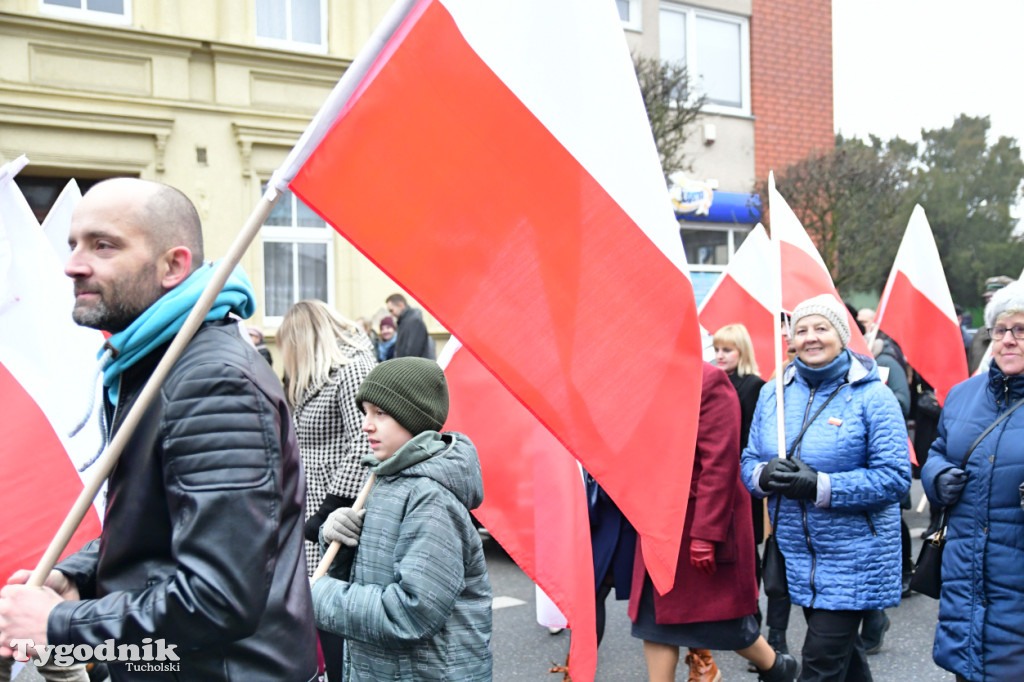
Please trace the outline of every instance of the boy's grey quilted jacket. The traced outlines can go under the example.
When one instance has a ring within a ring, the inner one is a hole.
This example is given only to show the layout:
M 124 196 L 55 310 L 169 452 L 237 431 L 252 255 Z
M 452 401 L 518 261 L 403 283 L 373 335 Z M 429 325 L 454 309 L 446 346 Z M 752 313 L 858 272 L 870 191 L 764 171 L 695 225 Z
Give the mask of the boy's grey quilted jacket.
M 479 461 L 473 444 L 462 433 L 429 431 L 417 435 L 389 459 L 373 465 L 377 478 L 366 504 L 366 515 L 356 553 L 341 551 L 328 576 L 314 583 L 313 598 L 317 626 L 346 638 L 346 681 L 365 680 L 491 680 L 492 658 L 490 647 L 492 595 L 480 539 L 468 512 L 483 501 L 483 486 Z M 351 568 L 351 582 L 345 581 Z

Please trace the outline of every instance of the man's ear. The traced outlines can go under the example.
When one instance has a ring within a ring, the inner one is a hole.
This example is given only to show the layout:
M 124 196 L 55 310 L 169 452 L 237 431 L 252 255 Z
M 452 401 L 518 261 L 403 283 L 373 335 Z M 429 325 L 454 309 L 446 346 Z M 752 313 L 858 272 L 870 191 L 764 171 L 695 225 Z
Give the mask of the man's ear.
M 173 289 L 190 275 L 192 270 L 192 255 L 190 249 L 184 246 L 178 246 L 170 249 L 163 254 L 159 260 L 161 283 L 162 288 L 166 291 Z

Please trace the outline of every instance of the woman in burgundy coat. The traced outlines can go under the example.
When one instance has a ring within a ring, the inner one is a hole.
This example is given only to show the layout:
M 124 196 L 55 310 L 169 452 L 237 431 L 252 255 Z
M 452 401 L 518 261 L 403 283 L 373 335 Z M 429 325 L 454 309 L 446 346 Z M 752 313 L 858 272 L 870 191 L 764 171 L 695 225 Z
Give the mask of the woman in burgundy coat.
M 689 498 L 674 586 L 666 595 L 655 594 L 637 543 L 629 611 L 633 636 L 644 640 L 645 656 L 651 681 L 674 680 L 681 645 L 692 649 L 686 659 L 691 668 L 691 679 L 714 681 L 721 677 L 708 649 L 733 650 L 756 665 L 761 680 L 795 680 L 797 663 L 791 656 L 776 653 L 761 635 L 755 618 L 757 590 L 754 568 L 750 498 L 739 477 L 740 408 L 737 395 L 724 371 L 704 362 L 697 440 Z

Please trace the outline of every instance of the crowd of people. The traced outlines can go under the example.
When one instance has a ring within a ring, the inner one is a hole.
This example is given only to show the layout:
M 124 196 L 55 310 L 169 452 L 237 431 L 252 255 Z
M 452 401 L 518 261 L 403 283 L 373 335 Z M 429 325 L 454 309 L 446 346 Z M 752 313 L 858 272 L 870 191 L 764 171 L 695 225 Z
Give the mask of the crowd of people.
M 993 346 L 990 369 L 953 388 L 943 409 L 932 388 L 908 364 L 897 344 L 873 327 L 874 310 L 850 310 L 829 294 L 803 301 L 789 317 L 789 358 L 782 375 L 784 449 L 780 451 L 776 382 L 761 380 L 747 329 L 740 323 L 713 332 L 714 362 L 730 381 L 732 391 L 705 375 L 701 409 L 702 426 L 712 403 L 739 401 L 714 415 L 714 435 L 741 465 L 741 479 L 749 496 L 753 532 L 711 531 L 700 520 L 733 500 L 732 519 L 746 515 L 746 506 L 725 491 L 702 487 L 714 478 L 706 427 L 700 429 L 676 586 L 668 595 L 654 595 L 639 552 L 635 554 L 629 612 L 634 636 L 643 639 L 650 680 L 674 679 L 680 646 L 688 646 L 689 680 L 714 682 L 721 676 L 710 649 L 737 650 L 761 679 L 872 680 L 868 656 L 879 651 L 891 621 L 885 611 L 910 595 L 913 567 L 909 531 L 900 510 L 909 508 L 911 477 L 920 477 L 931 508 L 931 524 L 921 537 L 933 539 L 944 528 L 949 545 L 942 566 L 942 589 L 933 655 L 935 662 L 963 681 L 1024 679 L 1024 620 L 1017 615 L 1024 592 L 1024 456 L 1015 437 L 1024 426 L 1024 415 L 1011 416 L 1024 395 L 1024 283 L 997 276 L 986 281 L 984 339 Z M 672 602 L 683 595 L 713 591 L 726 607 L 744 596 L 750 578 L 710 585 L 706 580 L 734 562 L 748 562 L 760 585 L 764 560 L 758 551 L 767 535 L 773 534 L 784 560 L 784 590 L 768 593 L 766 614 L 748 602 L 738 625 L 725 610 L 708 617 L 700 600 Z M 603 634 L 605 598 L 628 570 L 616 557 L 616 541 L 634 547 L 636 538 L 620 533 L 629 524 L 592 478 L 587 478 L 599 615 L 599 634 Z M 740 630 L 754 641 L 763 623 L 782 670 L 764 670 L 734 638 Z M 792 603 L 801 606 L 807 625 L 797 676 L 785 665 L 789 649 L 786 636 Z M 849 350 L 851 316 L 873 342 L 870 357 Z M 974 337 L 964 331 L 964 353 L 970 354 Z M 915 448 L 919 465 L 911 466 L 908 442 Z M 736 429 L 739 442 L 724 445 Z M 733 552 L 737 538 L 747 545 Z
M 72 218 L 67 274 L 75 283 L 74 321 L 109 333 L 102 361 L 103 427 L 109 440 L 139 411 L 125 451 L 108 479 L 102 535 L 58 563 L 42 587 L 28 587 L 29 572 L 19 570 L 0 592 L 0 657 L 10 657 L 22 640 L 37 654 L 46 645 L 165 642 L 179 649 L 168 668 L 146 669 L 146 679 L 261 680 L 379 680 L 488 680 L 492 677 L 490 585 L 479 532 L 470 514 L 484 499 L 479 458 L 470 437 L 442 429 L 448 414 L 447 385 L 419 310 L 395 293 L 375 331 L 367 320 L 349 321 L 321 301 L 299 301 L 287 312 L 275 336 L 285 381 L 276 377 L 261 333 L 240 326 L 256 306 L 251 284 L 237 268 L 156 394 L 143 389 L 215 270 L 203 260 L 201 228 L 195 208 L 181 192 L 160 183 L 124 178 L 97 183 L 83 198 Z M 885 610 L 901 603 L 913 571 L 902 509 L 908 507 L 912 477 L 918 474 L 933 511 L 931 532 L 946 538 L 934 661 L 963 681 L 1024 680 L 1024 453 L 1017 439 L 1024 431 L 1024 282 L 991 282 L 982 328 L 993 349 L 990 369 L 952 388 L 943 406 L 890 339 L 875 333 L 871 356 L 852 352 L 849 310 L 830 294 L 803 300 L 787 319 L 791 358 L 776 379 L 762 381 L 748 332 L 739 322 L 714 331 L 715 363 L 703 363 L 697 440 L 674 587 L 664 595 L 655 591 L 633 528 L 595 479 L 585 476 L 593 542 L 598 642 L 603 637 L 607 595 L 629 600 L 628 612 L 652 681 L 674 680 L 682 657 L 693 681 L 721 679 L 712 651 L 735 651 L 763 681 L 871 681 L 869 655 L 878 651 L 889 622 Z M 792 605 L 799 605 L 808 626 L 801 646 L 790 651 L 787 633 Z M 45 679 L 88 680 L 84 666 L 40 667 Z M 106 663 L 111 680 L 137 679 L 140 669 L 129 659 Z M 769 593 L 765 614 L 758 607 L 759 585 Z M 856 319 L 870 331 L 870 310 Z M 911 441 L 921 466 L 911 467 Z

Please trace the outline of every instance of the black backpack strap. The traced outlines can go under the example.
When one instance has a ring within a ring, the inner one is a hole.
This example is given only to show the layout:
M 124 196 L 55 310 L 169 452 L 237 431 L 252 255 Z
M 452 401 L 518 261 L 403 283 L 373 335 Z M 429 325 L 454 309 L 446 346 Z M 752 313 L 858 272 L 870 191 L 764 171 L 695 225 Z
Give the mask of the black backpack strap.
M 964 457 L 960 469 L 965 470 L 967 462 L 970 456 L 983 439 L 991 433 L 1001 422 L 1007 418 L 1024 403 L 1024 397 L 1013 405 L 988 426 L 975 440 L 971 445 Z

